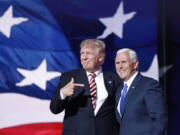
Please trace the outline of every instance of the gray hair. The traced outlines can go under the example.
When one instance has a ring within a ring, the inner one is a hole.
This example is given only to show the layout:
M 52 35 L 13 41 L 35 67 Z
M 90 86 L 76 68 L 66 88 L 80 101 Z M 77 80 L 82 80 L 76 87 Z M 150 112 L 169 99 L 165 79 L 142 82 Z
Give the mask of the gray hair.
M 98 52 L 105 53 L 105 49 L 106 45 L 105 44 L 102 40 L 94 39 L 85 39 L 87 40 L 83 40 L 80 45 L 81 48 L 85 46 L 93 46 L 95 47 L 100 51 Z
M 124 49 L 120 49 L 118 50 L 116 55 L 122 53 L 128 53 L 129 56 L 131 61 L 133 62 L 138 61 L 138 57 L 136 52 L 133 50 L 129 48 L 122 48 Z

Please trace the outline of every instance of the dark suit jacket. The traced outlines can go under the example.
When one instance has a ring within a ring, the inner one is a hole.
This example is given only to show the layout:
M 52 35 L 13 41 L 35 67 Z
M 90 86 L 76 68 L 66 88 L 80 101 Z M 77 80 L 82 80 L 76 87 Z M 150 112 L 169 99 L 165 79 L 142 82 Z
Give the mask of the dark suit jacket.
M 108 97 L 102 105 L 95 117 L 94 115 L 89 88 L 88 78 L 84 69 L 78 69 L 76 70 L 70 71 L 62 74 L 61 77 L 60 83 L 50 104 L 50 108 L 53 113 L 57 114 L 64 110 L 65 108 L 65 115 L 63 123 L 63 135 L 117 135 L 118 133 L 118 122 L 116 121 L 115 114 L 115 94 L 120 82 L 119 78 L 116 74 L 109 72 L 103 72 L 104 80 L 106 88 L 108 93 Z M 85 87 L 77 87 L 73 96 L 66 97 L 66 99 L 61 101 L 60 96 L 60 88 L 61 88 L 68 83 L 71 79 L 71 77 L 73 77 L 75 81 L 75 83 L 80 83 L 85 84 Z
M 116 108 L 116 114 L 117 119 L 121 126 L 120 125 L 120 130 L 119 135 L 164 135 L 164 132 L 166 127 L 167 119 L 166 114 L 166 110 L 164 96 L 163 92 L 159 84 L 156 80 L 147 77 L 141 76 L 143 75 L 138 74 L 135 78 L 131 85 L 125 98 L 124 107 L 124 111 L 122 115 L 122 117 L 121 118 Z M 118 102 L 120 98 L 121 94 L 122 87 L 123 86 L 119 87 L 116 96 L 116 107 L 117 109 Z

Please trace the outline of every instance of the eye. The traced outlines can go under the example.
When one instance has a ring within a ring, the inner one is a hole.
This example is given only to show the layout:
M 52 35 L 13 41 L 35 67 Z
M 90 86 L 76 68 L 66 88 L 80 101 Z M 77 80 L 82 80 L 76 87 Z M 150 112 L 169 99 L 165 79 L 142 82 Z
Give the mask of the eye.
M 114 63 L 117 65 L 121 63 L 119 62 Z
M 120 62 L 123 64 L 124 64 L 127 62 L 125 61 Z

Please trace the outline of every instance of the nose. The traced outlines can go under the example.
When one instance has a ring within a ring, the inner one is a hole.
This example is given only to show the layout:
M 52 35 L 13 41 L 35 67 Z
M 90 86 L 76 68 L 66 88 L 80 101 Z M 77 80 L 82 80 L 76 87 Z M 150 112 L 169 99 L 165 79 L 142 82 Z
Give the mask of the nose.
M 123 68 L 123 64 L 121 63 L 119 63 L 119 69 L 122 69 Z

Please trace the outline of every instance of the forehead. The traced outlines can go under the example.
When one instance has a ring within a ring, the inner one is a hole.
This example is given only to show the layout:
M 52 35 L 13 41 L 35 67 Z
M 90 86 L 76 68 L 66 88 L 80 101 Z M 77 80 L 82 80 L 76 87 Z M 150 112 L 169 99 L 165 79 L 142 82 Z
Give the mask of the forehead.
M 98 48 L 92 45 L 86 45 L 81 47 L 81 52 L 82 50 L 85 51 L 83 50 L 89 51 L 96 50 Z
M 116 55 L 116 62 L 118 60 L 119 61 L 126 60 L 130 60 L 129 54 L 127 52 L 123 52 Z

